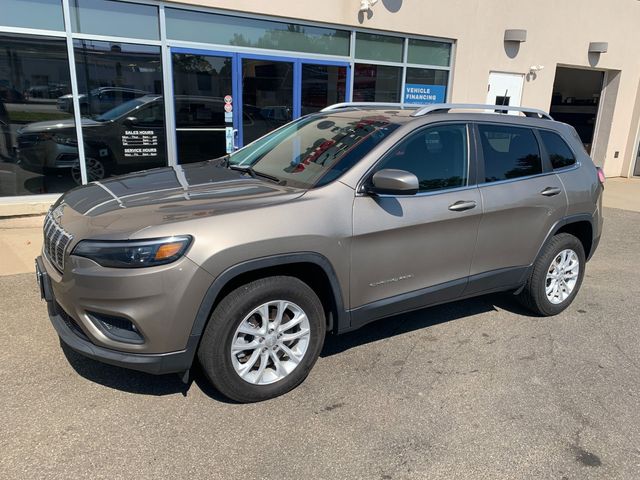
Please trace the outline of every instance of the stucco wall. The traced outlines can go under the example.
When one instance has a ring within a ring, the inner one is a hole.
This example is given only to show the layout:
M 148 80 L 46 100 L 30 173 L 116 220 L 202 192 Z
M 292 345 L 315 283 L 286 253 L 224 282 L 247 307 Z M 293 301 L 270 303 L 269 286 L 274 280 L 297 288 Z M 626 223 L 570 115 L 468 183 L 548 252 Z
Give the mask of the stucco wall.
M 638 87 L 640 80 L 640 31 L 636 28 L 640 17 L 640 1 L 631 0 L 381 0 L 374 6 L 371 18 L 359 14 L 359 0 L 181 0 L 174 2 L 320 22 L 456 39 L 456 54 L 451 98 L 455 102 L 485 102 L 488 76 L 491 70 L 527 74 L 531 65 L 542 65 L 546 68 L 533 79 L 526 80 L 523 96 L 523 105 L 549 110 L 556 65 L 590 67 L 622 71 L 605 159 L 605 171 L 608 176 L 628 175 L 633 165 L 638 129 Z M 516 56 L 512 59 L 506 53 L 503 41 L 504 29 L 520 28 L 528 30 L 527 42 L 522 44 Z M 588 57 L 588 44 L 593 41 L 609 42 L 609 51 L 598 59 Z M 617 150 L 620 158 L 613 158 Z

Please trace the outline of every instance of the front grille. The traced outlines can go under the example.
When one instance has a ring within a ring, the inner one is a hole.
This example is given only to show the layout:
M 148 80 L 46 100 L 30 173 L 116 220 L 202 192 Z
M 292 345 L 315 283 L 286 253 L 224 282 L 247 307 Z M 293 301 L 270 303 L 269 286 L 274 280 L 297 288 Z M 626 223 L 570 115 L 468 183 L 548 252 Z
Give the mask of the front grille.
M 65 253 L 73 237 L 58 225 L 49 212 L 45 218 L 44 227 L 44 253 L 56 268 L 62 272 L 64 269 Z

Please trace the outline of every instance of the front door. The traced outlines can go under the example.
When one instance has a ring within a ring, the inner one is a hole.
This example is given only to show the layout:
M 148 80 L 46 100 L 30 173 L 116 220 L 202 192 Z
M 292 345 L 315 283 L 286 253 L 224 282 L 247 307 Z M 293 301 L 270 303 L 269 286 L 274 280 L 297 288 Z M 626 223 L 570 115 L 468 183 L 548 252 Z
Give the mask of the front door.
M 242 130 L 240 136 L 242 144 L 247 144 L 294 119 L 294 62 L 261 57 L 242 57 L 241 62 L 241 94 Z
M 344 102 L 349 96 L 349 67 L 346 63 L 283 57 L 270 57 L 241 54 L 238 61 L 239 93 L 241 101 L 238 105 L 238 111 L 242 120 L 239 138 L 241 145 L 245 145 L 300 116 L 316 112 L 329 105 Z
M 524 79 L 524 75 L 516 74 L 496 72 L 490 72 L 487 99 L 487 104 L 492 105 L 506 105 L 519 107 L 521 104 Z M 518 115 L 518 112 L 508 112 L 503 112 Z
M 179 163 L 183 164 L 216 158 L 226 154 L 228 149 L 227 135 L 230 129 L 232 136 L 235 132 L 234 99 L 234 66 L 235 60 L 233 56 L 213 52 L 177 49 L 172 51 L 173 83 L 177 150 Z
M 174 104 L 178 163 L 182 164 L 220 157 L 299 117 L 319 110 L 331 104 L 343 102 L 349 98 L 349 83 L 350 68 L 348 63 L 274 56 L 266 56 L 172 47 L 172 61 Z
M 482 199 L 476 186 L 470 181 L 469 166 L 468 132 L 466 124 L 444 124 L 425 128 L 411 135 L 388 154 L 375 169 L 399 169 L 414 173 L 419 180 L 420 192 L 412 196 L 356 196 L 353 207 L 354 231 L 352 246 L 351 302 L 353 327 L 378 318 L 431 303 L 453 299 L 460 295 L 465 287 L 474 251 L 477 232 L 482 212 Z M 393 303 L 386 300 L 395 296 Z

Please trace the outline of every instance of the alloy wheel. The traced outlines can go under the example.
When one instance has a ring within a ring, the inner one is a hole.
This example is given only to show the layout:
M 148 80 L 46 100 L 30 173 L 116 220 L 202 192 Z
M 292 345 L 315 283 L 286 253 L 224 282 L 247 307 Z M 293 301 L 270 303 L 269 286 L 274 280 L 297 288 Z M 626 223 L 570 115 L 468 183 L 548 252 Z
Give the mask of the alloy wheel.
M 577 253 L 571 249 L 565 249 L 558 253 L 552 262 L 547 272 L 545 286 L 545 292 L 548 300 L 555 305 L 563 303 L 572 293 L 577 283 L 580 270 L 580 262 Z
M 264 303 L 249 313 L 241 322 L 232 337 L 232 342 L 230 351 L 232 363 L 236 372 L 243 380 L 256 385 L 268 385 L 281 380 L 287 376 L 299 365 L 308 349 L 310 338 L 310 325 L 308 317 L 298 305 L 285 300 L 275 300 Z

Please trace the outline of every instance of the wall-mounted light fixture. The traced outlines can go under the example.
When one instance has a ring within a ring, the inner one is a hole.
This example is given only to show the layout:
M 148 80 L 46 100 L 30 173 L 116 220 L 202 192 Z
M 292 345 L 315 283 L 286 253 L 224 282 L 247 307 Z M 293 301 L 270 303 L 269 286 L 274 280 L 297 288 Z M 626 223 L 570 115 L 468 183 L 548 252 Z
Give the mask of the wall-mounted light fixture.
M 362 12 L 367 12 L 371 10 L 374 5 L 379 1 L 377 0 L 361 0 L 360 4 L 360 8 L 359 11 Z
M 589 50 L 588 50 L 590 54 L 600 54 L 607 53 L 608 49 L 608 42 L 591 42 L 589 45 Z
M 543 70 L 545 67 L 542 65 L 533 65 L 529 67 L 529 72 L 531 75 L 535 75 L 539 72 Z
M 527 30 L 521 29 L 506 29 L 504 36 L 504 42 L 522 43 L 526 42 L 527 36 Z

